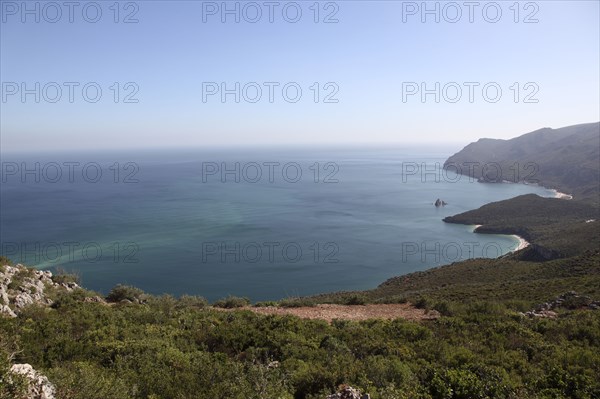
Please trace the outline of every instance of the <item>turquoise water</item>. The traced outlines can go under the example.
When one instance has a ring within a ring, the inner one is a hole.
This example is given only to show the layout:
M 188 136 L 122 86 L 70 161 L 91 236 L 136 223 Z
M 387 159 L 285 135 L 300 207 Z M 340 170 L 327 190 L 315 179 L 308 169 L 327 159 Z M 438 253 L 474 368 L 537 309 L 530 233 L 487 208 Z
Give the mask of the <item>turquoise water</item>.
M 441 219 L 492 202 L 528 193 L 552 197 L 551 191 L 539 187 L 513 184 L 484 184 L 435 169 L 460 148 L 421 149 L 417 148 L 362 149 L 330 149 L 176 150 L 130 154 L 89 153 L 75 156 L 69 154 L 4 156 L 0 208 L 2 253 L 16 261 L 42 268 L 62 267 L 80 274 L 85 287 L 106 293 L 116 283 L 132 284 L 152 293 L 197 294 L 213 300 L 231 294 L 263 300 L 333 291 L 372 288 L 390 277 L 472 257 L 495 257 L 514 249 L 518 242 L 513 236 L 472 234 L 472 226 L 444 224 Z M 22 168 L 34 169 L 38 161 L 41 181 L 35 182 L 35 171 L 21 177 Z M 93 162 L 102 168 L 102 176 L 96 180 L 95 166 L 88 167 L 84 178 L 83 165 Z M 239 173 L 219 174 L 214 168 L 234 170 L 239 162 Z M 449 204 L 439 209 L 432 204 L 439 197 Z M 72 166 L 72 177 L 64 162 L 79 162 L 79 166 Z M 420 170 L 423 163 L 427 164 L 427 176 Z M 62 177 L 57 179 L 56 165 L 60 166 Z

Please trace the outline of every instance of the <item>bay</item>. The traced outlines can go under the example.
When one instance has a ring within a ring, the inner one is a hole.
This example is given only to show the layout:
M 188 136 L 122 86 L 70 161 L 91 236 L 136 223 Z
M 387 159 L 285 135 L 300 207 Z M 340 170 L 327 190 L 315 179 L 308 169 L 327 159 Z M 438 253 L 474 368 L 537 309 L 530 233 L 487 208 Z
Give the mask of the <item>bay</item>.
M 444 147 L 405 147 L 377 148 L 248 148 L 170 149 L 139 152 L 91 152 L 75 154 L 3 154 L 0 196 L 0 217 L 1 253 L 17 262 L 54 271 L 59 267 L 79 273 L 84 287 L 106 293 L 116 284 L 131 284 L 153 294 L 199 294 L 213 300 L 229 295 L 248 296 L 254 301 L 335 291 L 373 288 L 388 278 L 472 257 L 497 257 L 515 249 L 519 242 L 512 236 L 474 234 L 472 226 L 445 224 L 442 218 L 529 192 L 550 198 L 554 193 L 541 187 L 517 184 L 483 184 L 441 169 L 445 159 L 460 148 Z M 443 207 L 432 206 L 438 197 L 448 204 Z

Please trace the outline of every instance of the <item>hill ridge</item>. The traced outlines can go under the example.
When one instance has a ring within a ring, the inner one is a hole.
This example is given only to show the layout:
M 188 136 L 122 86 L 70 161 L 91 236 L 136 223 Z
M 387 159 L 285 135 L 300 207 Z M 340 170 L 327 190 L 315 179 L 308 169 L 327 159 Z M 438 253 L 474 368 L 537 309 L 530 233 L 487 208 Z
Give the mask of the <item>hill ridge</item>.
M 600 121 L 555 129 L 547 128 L 539 129 L 508 140 L 502 139 L 483 138 L 469 144 L 460 151 L 448 158 L 444 164 L 444 169 L 451 169 L 484 182 L 517 182 L 541 185 L 545 187 L 574 195 L 575 199 L 580 199 L 598 203 L 600 172 Z

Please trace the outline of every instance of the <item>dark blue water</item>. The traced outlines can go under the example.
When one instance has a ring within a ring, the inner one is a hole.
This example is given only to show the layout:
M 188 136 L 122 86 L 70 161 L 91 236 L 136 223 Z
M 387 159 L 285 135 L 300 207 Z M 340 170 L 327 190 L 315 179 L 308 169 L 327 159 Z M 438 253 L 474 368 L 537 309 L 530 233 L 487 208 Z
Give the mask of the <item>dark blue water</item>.
M 106 293 L 117 283 L 132 284 L 152 293 L 197 294 L 213 300 L 231 294 L 262 300 L 332 291 L 372 288 L 390 277 L 471 257 L 495 257 L 514 249 L 517 244 L 515 237 L 473 234 L 472 227 L 442 223 L 442 218 L 492 202 L 531 192 L 550 197 L 553 193 L 540 187 L 511 184 L 482 184 L 435 168 L 459 148 L 421 149 L 417 148 L 353 149 L 174 150 L 137 153 L 101 153 L 38 155 L 32 154 L 3 156 L 0 196 L 1 253 L 17 262 L 53 270 L 58 266 L 80 274 L 85 287 Z M 439 197 L 449 204 L 437 209 L 432 204 Z

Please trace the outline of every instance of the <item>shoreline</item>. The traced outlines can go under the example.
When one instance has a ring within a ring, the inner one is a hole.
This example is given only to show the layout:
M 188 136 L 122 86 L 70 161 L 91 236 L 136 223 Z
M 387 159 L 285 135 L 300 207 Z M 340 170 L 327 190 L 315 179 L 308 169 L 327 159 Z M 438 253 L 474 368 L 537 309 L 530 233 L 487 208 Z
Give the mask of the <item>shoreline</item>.
M 529 242 L 522 237 L 518 235 L 514 234 L 498 234 L 501 235 L 505 235 L 511 237 L 513 237 L 518 240 L 518 242 L 517 246 L 513 249 L 512 249 L 507 253 L 513 253 L 521 250 L 526 248 L 531 245 Z M 478 224 L 476 225 L 470 225 L 471 228 L 472 226 L 472 233 L 479 234 L 475 230 L 483 225 Z
M 520 236 L 516 235 L 512 235 L 512 237 L 515 237 L 519 242 L 517 247 L 513 250 L 510 252 L 516 252 L 521 250 L 529 246 L 530 244 L 529 242 Z
M 471 232 L 474 233 L 475 233 L 475 230 L 483 225 L 479 224 L 475 224 L 477 225 L 471 225 L 473 228 Z
M 552 192 L 554 198 L 569 200 L 573 200 L 573 195 L 564 193 L 557 190 L 558 189 L 554 189 L 538 184 L 540 183 L 531 183 L 524 181 L 520 181 L 516 182 L 508 180 L 503 180 L 499 182 L 497 181 L 488 181 L 476 179 L 478 183 L 501 184 L 518 184 L 529 185 L 543 188 L 548 190 Z M 474 176 L 466 173 L 458 173 L 462 176 L 466 176 L 471 178 L 475 178 Z
M 573 196 L 572 195 L 560 192 L 558 190 L 554 189 L 550 189 L 554 194 L 554 198 L 569 200 L 573 200 Z

